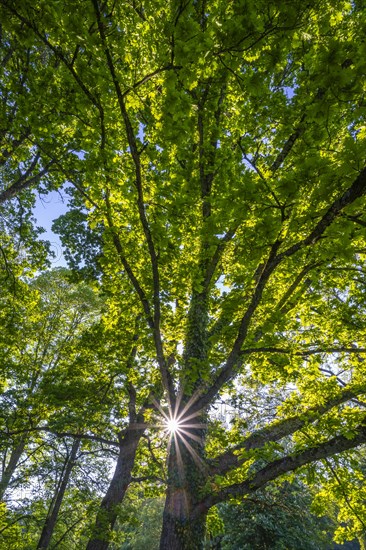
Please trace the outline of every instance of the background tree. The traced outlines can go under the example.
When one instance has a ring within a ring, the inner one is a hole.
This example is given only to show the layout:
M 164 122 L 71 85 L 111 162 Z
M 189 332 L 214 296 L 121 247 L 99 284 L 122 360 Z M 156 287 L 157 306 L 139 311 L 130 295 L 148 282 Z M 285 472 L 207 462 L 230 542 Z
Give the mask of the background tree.
M 224 504 L 220 506 L 220 515 L 224 523 L 225 533 L 222 537 L 221 548 L 228 550 L 237 548 L 248 549 L 301 549 L 305 550 L 318 549 L 329 549 L 333 525 L 329 518 L 318 518 L 310 512 L 311 496 L 301 484 L 285 483 L 278 487 L 271 485 L 264 490 L 258 492 L 254 498 L 246 500 L 241 504 Z
M 68 279 L 69 272 L 64 269 L 57 269 L 38 276 L 35 280 L 22 283 L 20 287 L 26 300 L 21 300 L 21 295 L 8 295 L 8 303 L 17 306 L 2 335 L 1 355 L 6 381 L 1 398 L 3 467 L 1 486 L 13 515 L 6 525 L 9 530 L 16 518 L 26 526 L 34 545 L 40 548 L 48 548 L 52 538 L 66 548 L 85 543 L 80 541 L 90 525 L 85 510 L 86 504 L 76 505 L 73 499 L 85 498 L 85 488 L 91 483 L 88 510 L 96 508 L 94 499 L 109 487 L 103 481 L 112 467 L 111 458 L 117 454 L 116 473 L 101 507 L 98 518 L 107 512 L 107 521 L 116 522 L 116 511 L 113 507 L 121 502 L 131 479 L 135 451 L 145 429 L 144 417 L 139 409 L 151 405 L 149 398 L 153 386 L 148 384 L 142 346 L 140 353 L 140 368 L 134 360 L 140 345 L 136 332 L 139 322 L 139 318 L 130 326 L 123 327 L 116 317 L 116 309 L 101 300 L 97 291 L 84 283 L 71 283 Z M 19 506 L 19 493 L 30 494 Z M 76 491 L 75 476 L 80 476 L 81 468 L 85 472 L 79 480 Z M 126 462 L 126 458 L 131 451 L 131 442 L 134 447 L 131 461 Z M 103 457 L 104 469 L 98 463 L 99 457 Z M 119 483 L 121 473 L 125 476 L 125 483 Z
M 108 391 L 115 377 L 103 370 L 93 338 L 100 332 L 101 302 L 97 292 L 83 283 L 70 284 L 65 268 L 43 273 L 31 281 L 16 280 L 15 294 L 4 294 L 3 303 L 6 322 L 3 327 L 0 350 L 4 377 L 4 385 L 1 397 L 1 446 L 2 458 L 1 497 L 5 499 L 12 513 L 4 528 L 11 528 L 13 522 L 20 521 L 26 528 L 36 548 L 38 536 L 40 548 L 47 548 L 53 534 L 66 491 L 70 494 L 69 481 L 76 460 L 82 468 L 81 456 L 95 454 L 94 460 L 86 462 L 87 475 L 79 485 L 78 498 L 86 497 L 82 486 L 88 486 L 96 469 L 96 479 L 106 476 L 110 458 L 110 445 L 118 446 L 110 426 L 111 402 L 108 398 Z M 80 518 L 85 529 L 85 510 L 78 505 L 67 503 L 81 516 L 74 518 L 72 513 L 66 514 L 71 526 L 80 528 Z M 107 487 L 94 482 L 88 500 L 92 500 Z M 72 529 L 65 524 L 65 511 L 56 533 L 56 538 Z M 98 464 L 98 452 L 103 454 L 104 470 Z M 63 538 L 65 547 L 69 547 L 71 533 Z M 119 405 L 113 400 L 115 415 Z M 19 503 L 21 494 L 29 496 Z
M 313 507 L 318 513 L 325 513 L 334 519 L 338 525 L 335 533 L 334 540 L 341 544 L 353 537 L 359 541 L 360 548 L 363 549 L 365 545 L 366 522 L 365 513 L 364 464 L 363 452 L 360 452 L 353 461 L 343 457 L 337 457 L 332 459 L 328 459 L 319 472 L 319 476 L 322 481 L 319 489 L 314 500 Z
M 0 350 L 5 380 L 5 386 L 1 398 L 1 417 L 3 434 L 8 434 L 9 438 L 3 438 L 4 449 L 1 499 L 8 486 L 19 461 L 32 437 L 32 431 L 38 429 L 52 414 L 52 407 L 45 407 L 44 394 L 48 393 L 47 384 L 52 378 L 52 373 L 60 367 L 65 368 L 65 362 L 73 363 L 73 356 L 82 333 L 98 312 L 98 303 L 93 291 L 82 285 L 73 288 L 68 284 L 64 270 L 58 270 L 40 275 L 34 282 L 22 285 L 22 294 L 15 299 L 12 295 L 8 296 L 8 308 L 13 308 L 12 315 L 8 315 L 2 336 L 2 345 Z

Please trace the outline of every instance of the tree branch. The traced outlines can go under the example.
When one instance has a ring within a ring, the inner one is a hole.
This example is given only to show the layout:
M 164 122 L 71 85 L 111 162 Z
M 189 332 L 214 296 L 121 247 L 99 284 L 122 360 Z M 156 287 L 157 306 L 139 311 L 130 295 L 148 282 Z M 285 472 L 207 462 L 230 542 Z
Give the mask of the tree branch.
M 282 297 L 279 301 L 275 308 L 275 311 L 279 311 L 283 310 L 286 303 L 290 298 L 298 287 L 305 276 L 313 269 L 320 266 L 321 262 L 312 263 L 305 266 L 296 277 L 293 283 L 289 287 Z
M 230 242 L 234 236 L 238 228 L 239 224 L 238 222 L 233 228 L 228 230 L 226 234 L 220 240 L 212 257 L 207 266 L 204 278 L 203 286 L 206 291 L 211 283 L 213 277 L 216 270 L 217 265 L 221 258 L 226 245 L 226 244 Z
M 222 475 L 226 473 L 230 470 L 239 467 L 244 461 L 235 453 L 239 451 L 248 451 L 252 449 L 259 449 L 271 442 L 275 442 L 287 436 L 292 434 L 302 428 L 307 424 L 315 422 L 320 417 L 335 407 L 340 405 L 352 399 L 365 391 L 355 390 L 343 389 L 336 398 L 332 398 L 326 403 L 309 408 L 298 415 L 292 417 L 277 421 L 251 434 L 239 444 L 212 460 L 212 466 L 210 469 L 210 475 L 218 474 Z
M 160 329 L 161 314 L 160 309 L 160 282 L 157 256 L 145 210 L 142 183 L 142 179 L 140 157 L 132 125 L 125 106 L 124 97 L 118 79 L 111 53 L 109 49 L 99 7 L 98 0 L 92 0 L 96 16 L 99 33 L 103 45 L 109 71 L 111 75 L 116 93 L 119 107 L 125 127 L 127 138 L 135 168 L 135 180 L 138 196 L 138 207 L 140 219 L 142 225 L 150 256 L 151 262 L 153 281 L 153 301 L 154 307 L 152 328 L 153 332 L 157 358 L 163 381 L 164 386 L 167 391 L 170 402 L 175 404 L 175 394 L 174 387 L 165 357 L 164 352 Z
M 268 346 L 270 347 L 249 348 L 241 350 L 241 355 L 247 355 L 255 353 L 270 353 L 289 354 L 287 355 L 306 357 L 310 355 L 326 353 L 366 353 L 366 348 L 350 347 L 340 346 L 321 348 L 316 348 L 299 351 L 295 351 L 290 349 L 272 347 Z
M 360 218 L 361 214 L 360 214 L 354 216 L 352 215 L 342 214 L 345 218 L 363 227 L 366 227 L 366 222 L 361 219 Z
M 282 149 L 278 154 L 275 160 L 271 165 L 270 170 L 273 174 L 280 168 L 284 161 L 291 151 L 294 145 L 297 140 L 302 134 L 304 131 L 303 121 L 304 123 L 306 116 L 304 113 L 301 118 L 299 123 L 295 130 L 290 136 L 285 143 Z
M 194 404 L 194 410 L 198 410 L 208 405 L 214 398 L 240 365 L 241 349 L 246 337 L 251 320 L 260 302 L 265 287 L 271 275 L 277 267 L 283 260 L 292 256 L 301 249 L 316 244 L 322 236 L 325 231 L 340 214 L 344 208 L 352 203 L 358 198 L 364 195 L 366 191 L 366 166 L 357 177 L 351 186 L 339 198 L 334 201 L 310 234 L 304 239 L 293 245 L 283 252 L 277 255 L 277 252 L 282 243 L 278 238 L 272 246 L 268 258 L 258 277 L 258 281 L 247 309 L 241 321 L 236 339 L 226 362 L 219 372 L 209 389 L 201 395 L 200 399 Z
M 119 257 L 128 277 L 132 284 L 140 300 L 147 318 L 149 326 L 153 331 L 154 328 L 154 322 L 149 303 L 144 291 L 140 285 L 140 284 L 132 269 L 132 268 L 125 255 L 123 247 L 113 222 L 108 194 L 107 194 L 105 198 L 107 209 L 106 216 L 108 225 L 112 235 L 113 242 Z
M 59 438 L 65 437 L 69 437 L 90 440 L 103 443 L 114 446 L 119 446 L 118 442 L 113 440 L 109 440 L 105 438 L 99 436 L 88 434 L 79 434 L 68 432 L 60 432 L 52 429 L 48 427 L 32 427 L 22 430 L 8 431 L 4 431 L 0 432 L 4 436 L 11 436 L 22 434 L 26 432 L 45 432 L 50 433 L 54 435 Z
M 312 448 L 309 448 L 296 454 L 283 457 L 272 462 L 257 472 L 252 478 L 240 483 L 231 485 L 223 488 L 215 493 L 209 495 L 197 504 L 191 516 L 191 519 L 197 518 L 208 511 L 211 507 L 220 502 L 228 500 L 233 497 L 242 497 L 254 492 L 268 483 L 284 474 L 295 470 L 303 466 L 311 463 L 354 448 L 366 443 L 366 426 L 360 425 L 355 432 L 355 436 L 351 439 L 342 435 L 337 436 Z
M 177 70 L 181 69 L 183 67 L 179 66 L 175 66 L 171 63 L 163 67 L 159 68 L 152 72 L 146 75 L 130 87 L 125 90 L 122 94 L 123 98 L 127 96 L 131 91 L 133 91 L 142 85 L 150 80 L 155 76 L 161 73 L 172 69 Z
M 366 166 L 359 174 L 351 186 L 339 198 L 335 200 L 310 234 L 304 239 L 293 245 L 277 256 L 277 264 L 286 257 L 290 257 L 299 250 L 310 245 L 312 245 L 319 241 L 325 231 L 331 224 L 344 208 L 352 203 L 358 198 L 364 195 L 366 191 Z
M 49 172 L 49 168 L 56 162 L 52 160 L 48 163 L 45 166 L 41 171 L 31 177 L 29 177 L 36 165 L 39 159 L 39 154 L 37 154 L 33 161 L 31 165 L 25 173 L 20 176 L 18 180 L 11 185 L 11 186 L 0 193 L 0 204 L 2 204 L 6 201 L 14 197 L 19 193 L 24 190 L 30 188 L 32 184 L 36 183 L 45 175 Z
M 261 270 L 256 287 L 254 291 L 249 305 L 241 321 L 236 339 L 227 360 L 209 389 L 196 401 L 192 408 L 193 412 L 200 409 L 210 404 L 222 387 L 230 378 L 237 364 L 240 357 L 240 351 L 246 337 L 250 322 L 254 313 L 260 302 L 266 283 L 277 264 L 275 261 L 277 251 L 282 241 L 276 240 L 272 247 L 268 258 L 264 266 Z
M 25 25 L 29 28 L 33 30 L 36 35 L 54 54 L 65 66 L 71 74 L 76 82 L 93 105 L 99 110 L 100 106 L 99 102 L 96 98 L 91 92 L 76 72 L 72 64 L 70 64 L 59 46 L 55 46 L 51 43 L 47 37 L 46 33 L 42 34 L 38 29 L 34 22 L 30 21 L 19 13 L 14 8 L 10 2 L 4 2 L 8 10 L 14 15 Z
M 11 143 L 11 147 L 8 146 L 0 152 L 0 166 L 4 165 L 9 157 L 11 157 L 19 146 L 21 146 L 26 139 L 30 136 L 31 132 L 30 128 L 28 128 L 20 135 L 19 139 L 13 139 Z

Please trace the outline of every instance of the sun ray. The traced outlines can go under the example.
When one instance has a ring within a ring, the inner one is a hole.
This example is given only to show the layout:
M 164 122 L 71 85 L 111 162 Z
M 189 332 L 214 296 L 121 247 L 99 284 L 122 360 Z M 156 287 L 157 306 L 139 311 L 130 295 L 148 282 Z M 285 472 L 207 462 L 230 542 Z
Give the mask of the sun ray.
M 177 459 L 178 473 L 180 477 L 180 480 L 183 481 L 185 476 L 184 467 L 182 458 L 179 446 L 179 443 L 177 439 L 177 435 L 173 434 Z
M 199 391 L 196 391 L 190 398 L 181 411 L 178 416 L 178 421 L 184 415 L 199 397 L 200 393 Z M 199 410 L 197 413 L 192 413 L 194 414 L 190 417 L 197 416 L 200 412 Z
M 190 420 L 198 416 L 199 416 L 200 412 L 201 411 L 196 411 L 198 412 L 195 412 L 189 415 L 184 417 L 184 421 Z M 179 421 L 182 417 L 181 413 L 178 418 L 179 418 Z
M 178 434 L 176 435 L 182 436 L 183 433 L 191 439 L 192 439 L 198 442 L 201 441 L 201 438 L 195 434 L 192 433 L 185 430 L 181 427 L 180 429 L 179 427 Z
M 185 422 L 179 422 L 179 428 L 187 428 L 202 429 L 206 428 L 206 424 L 201 423 L 187 424 Z
M 153 401 L 153 403 L 155 406 L 159 411 L 164 418 L 168 421 L 169 419 L 169 417 L 160 404 L 155 398 Z
M 176 416 L 179 421 L 179 415 L 177 417 L 178 410 L 179 411 L 183 395 L 183 392 L 181 391 L 179 391 L 177 397 L 175 407 L 174 416 Z
M 184 426 L 181 426 L 178 431 L 177 434 L 179 435 L 184 434 L 191 439 L 198 442 L 199 441 L 201 441 L 201 438 L 197 435 L 189 431 L 184 429 Z
M 204 470 L 205 465 L 203 461 L 199 456 L 197 453 L 185 438 L 182 434 L 180 434 L 180 438 L 183 443 L 191 454 L 194 461 L 197 465 L 199 467 Z

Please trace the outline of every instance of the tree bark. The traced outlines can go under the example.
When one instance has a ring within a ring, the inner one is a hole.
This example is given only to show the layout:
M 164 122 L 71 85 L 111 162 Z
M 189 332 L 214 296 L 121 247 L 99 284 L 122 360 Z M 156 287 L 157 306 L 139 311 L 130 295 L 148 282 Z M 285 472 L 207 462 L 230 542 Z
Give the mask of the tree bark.
M 119 454 L 114 474 L 107 491 L 102 501 L 97 516 L 93 534 L 87 545 L 87 550 L 107 550 L 109 545 L 109 539 L 117 518 L 118 512 L 118 505 L 121 504 L 131 480 L 137 447 L 144 430 L 134 428 L 132 424 L 127 430 L 125 435 L 120 442 Z
M 193 438 L 186 434 L 188 430 L 181 433 L 177 432 L 172 438 L 168 461 L 168 485 L 163 516 L 163 523 L 160 544 L 160 550 L 200 550 L 203 546 L 205 531 L 206 514 L 192 518 L 191 514 L 197 503 L 207 480 L 207 470 L 204 464 L 204 452 L 205 432 L 202 428 L 194 429 L 189 428 Z M 202 417 L 197 420 L 197 424 L 203 421 Z
M 205 532 L 205 516 L 201 516 L 193 521 L 190 518 L 190 510 L 188 507 L 192 496 L 187 489 L 170 486 L 167 493 L 163 518 L 163 524 L 160 542 L 160 550 L 202 550 Z
M 75 439 L 73 443 L 70 455 L 66 461 L 64 472 L 61 478 L 48 514 L 44 524 L 40 538 L 36 549 L 48 549 L 54 530 L 58 517 L 59 512 L 70 477 L 73 468 L 76 460 L 76 456 L 80 446 L 80 439 Z
M 10 481 L 16 469 L 17 465 L 26 445 L 27 437 L 28 436 L 24 435 L 13 448 L 11 453 L 10 458 L 8 463 L 4 469 L 0 482 L 0 501 L 3 500 L 4 495 L 10 483 Z

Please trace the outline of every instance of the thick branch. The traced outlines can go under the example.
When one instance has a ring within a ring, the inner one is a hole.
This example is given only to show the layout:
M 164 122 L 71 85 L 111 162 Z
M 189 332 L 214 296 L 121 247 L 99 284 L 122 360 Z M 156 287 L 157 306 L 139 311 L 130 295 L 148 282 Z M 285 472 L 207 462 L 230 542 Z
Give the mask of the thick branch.
M 37 155 L 28 170 L 18 178 L 18 180 L 11 185 L 11 186 L 0 193 L 0 204 L 2 204 L 6 201 L 14 197 L 19 193 L 24 190 L 30 188 L 34 184 L 38 182 L 41 178 L 49 172 L 49 169 L 54 163 L 53 159 L 48 163 L 46 165 L 43 169 L 33 176 L 29 177 L 39 159 L 39 155 Z
M 271 442 L 275 442 L 287 436 L 292 434 L 305 426 L 306 424 L 314 422 L 320 417 L 335 407 L 350 400 L 363 391 L 345 389 L 336 397 L 323 404 L 310 408 L 296 416 L 281 420 L 252 433 L 242 442 L 213 460 L 213 465 L 210 471 L 211 475 L 216 474 L 224 474 L 230 470 L 239 466 L 243 461 L 236 453 L 239 451 L 247 451 L 260 448 Z
M 366 427 L 361 424 L 355 432 L 355 436 L 351 439 L 342 435 L 337 436 L 325 442 L 294 455 L 287 456 L 274 461 L 270 463 L 255 474 L 252 478 L 240 483 L 225 487 L 203 499 L 196 507 L 192 515 L 192 519 L 206 513 L 209 508 L 218 503 L 229 499 L 233 497 L 244 496 L 254 492 L 268 483 L 284 474 L 295 470 L 303 466 L 311 463 L 354 448 L 366 443 Z
M 247 355 L 255 353 L 274 353 L 285 354 L 295 356 L 306 357 L 311 355 L 327 353 L 357 353 L 366 353 L 366 348 L 338 346 L 331 347 L 317 348 L 308 349 L 300 351 L 296 351 L 289 349 L 273 347 L 269 347 L 249 348 L 241 350 L 241 355 Z
M 264 289 L 271 275 L 280 263 L 285 259 L 292 256 L 301 249 L 316 244 L 323 235 L 325 231 L 340 214 L 344 208 L 352 203 L 358 198 L 364 195 L 366 191 L 366 166 L 360 173 L 350 187 L 337 199 L 333 202 L 311 233 L 304 239 L 293 245 L 283 252 L 277 255 L 278 249 L 282 243 L 277 239 L 273 245 L 267 261 L 259 274 L 258 281 L 249 304 L 240 324 L 236 340 L 225 364 L 222 368 L 211 386 L 194 405 L 194 409 L 197 410 L 206 406 L 213 400 L 223 386 L 231 377 L 235 371 L 241 364 L 241 349 L 246 337 L 251 320 L 261 300 Z
M 3 437 L 10 437 L 26 433 L 35 431 L 51 433 L 52 434 L 59 438 L 67 437 L 83 439 L 91 440 L 113 446 L 119 446 L 118 442 L 113 440 L 109 440 L 105 438 L 99 436 L 88 434 L 81 434 L 69 432 L 60 432 L 51 428 L 47 427 L 33 427 L 22 430 L 9 431 L 5 431 L 0 432 Z
M 138 196 L 138 207 L 140 219 L 142 225 L 150 256 L 151 262 L 153 281 L 153 301 L 154 305 L 153 322 L 152 326 L 157 357 L 164 385 L 168 393 L 169 401 L 175 402 L 175 392 L 164 354 L 163 345 L 160 330 L 160 282 L 157 256 L 145 210 L 142 184 L 141 163 L 136 140 L 131 122 L 126 109 L 124 98 L 118 79 L 111 53 L 109 49 L 98 3 L 98 0 L 92 0 L 97 20 L 98 28 L 103 45 L 109 71 L 111 75 L 116 93 L 119 107 L 125 126 L 127 138 L 135 168 L 135 180 Z

